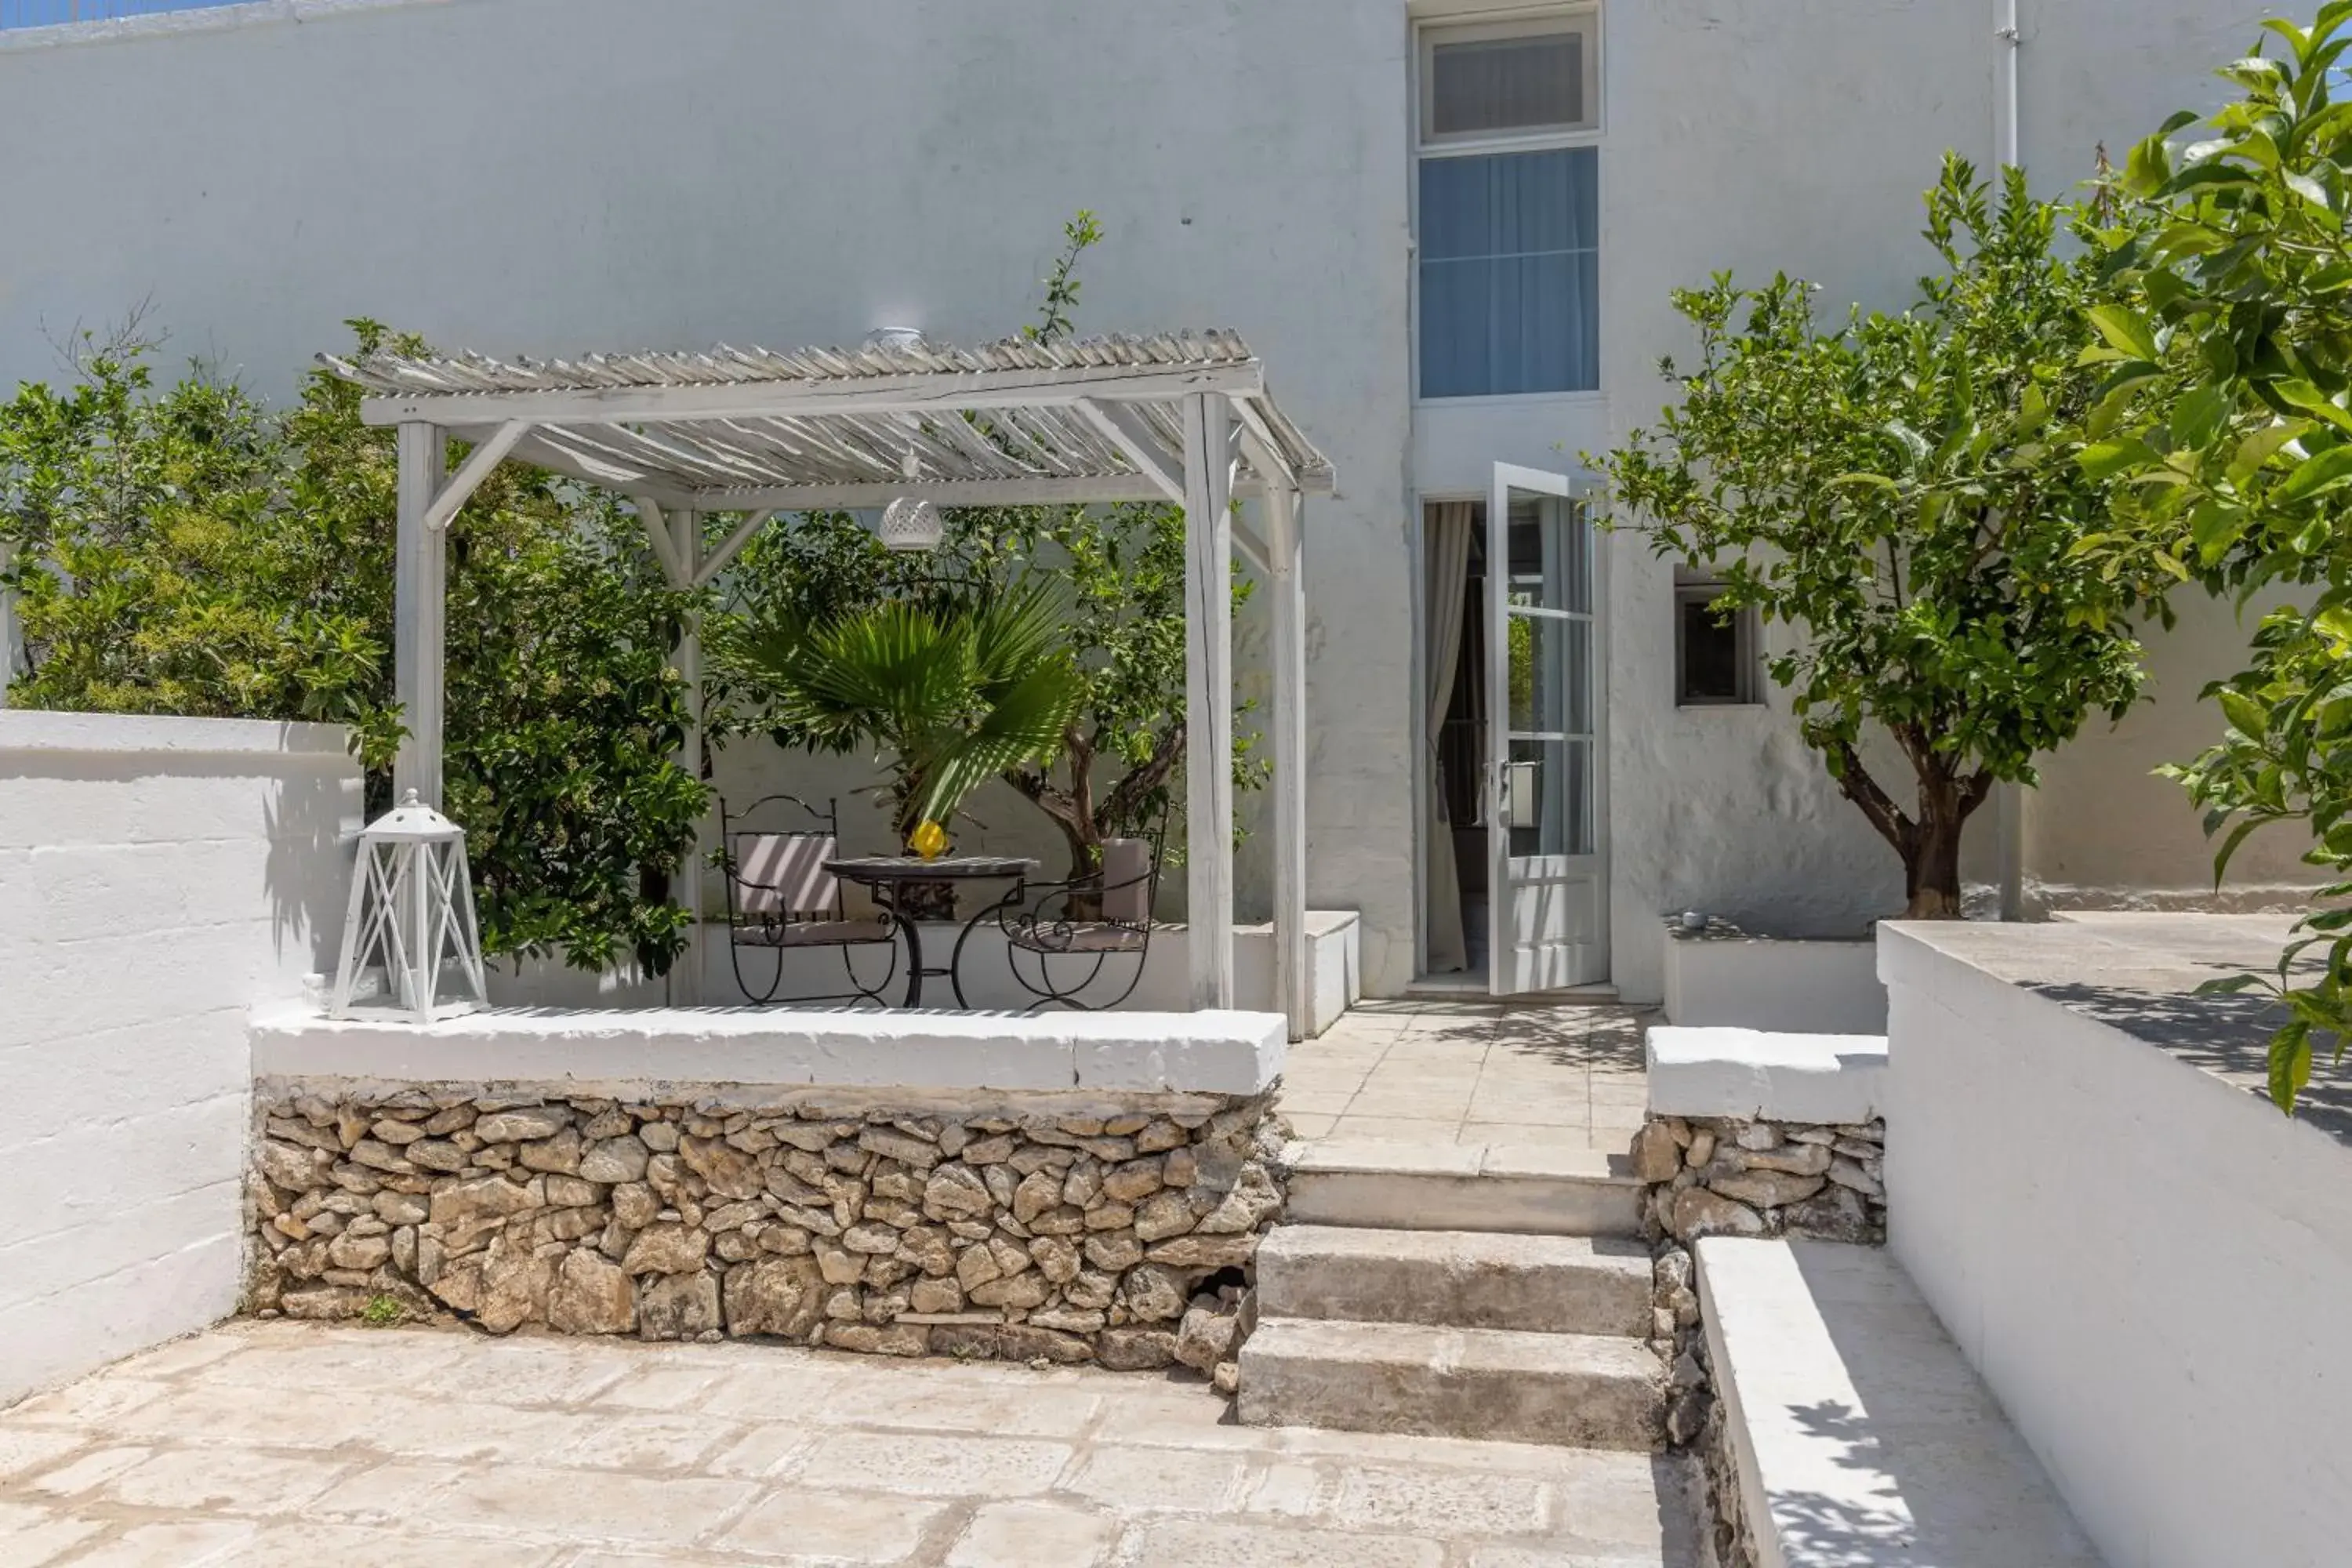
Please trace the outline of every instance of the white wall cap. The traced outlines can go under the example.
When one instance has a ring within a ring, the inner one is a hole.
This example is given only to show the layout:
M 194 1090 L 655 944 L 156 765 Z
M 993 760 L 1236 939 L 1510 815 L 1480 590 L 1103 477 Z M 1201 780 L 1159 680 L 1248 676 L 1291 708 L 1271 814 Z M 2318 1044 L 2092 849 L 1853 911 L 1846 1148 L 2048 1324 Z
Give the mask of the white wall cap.
M 337 724 L 215 718 L 0 710 L 0 752 L 162 752 L 179 753 L 267 753 L 348 757 L 349 731 Z
M 1802 1567 L 1939 1563 L 1947 1568 L 2099 1568 L 2100 1560 L 2045 1472 L 1893 1256 L 1884 1249 L 1814 1241 L 1707 1237 L 1694 1244 L 1703 1321 L 1732 1445 L 1737 1483 L 1761 1563 Z
M 1649 1106 L 1652 1115 L 1766 1119 L 1811 1123 L 1861 1123 L 1882 1113 L 1888 1044 L 1885 1036 L 1776 1033 L 1744 1028 L 1661 1026 L 1648 1029 L 1646 1042 Z
M 418 1026 L 374 1020 L 335 1020 L 305 1006 L 256 1014 L 251 1028 L 255 1077 L 327 1077 L 419 1081 L 641 1082 L 1009 1090 L 1108 1090 L 1246 1095 L 1268 1090 L 1282 1071 L 1286 1049 L 1285 1020 L 1276 1014 L 1246 1012 L 1059 1014 L 1043 1016 L 941 1012 L 836 1012 L 770 1008 L 497 1009 Z

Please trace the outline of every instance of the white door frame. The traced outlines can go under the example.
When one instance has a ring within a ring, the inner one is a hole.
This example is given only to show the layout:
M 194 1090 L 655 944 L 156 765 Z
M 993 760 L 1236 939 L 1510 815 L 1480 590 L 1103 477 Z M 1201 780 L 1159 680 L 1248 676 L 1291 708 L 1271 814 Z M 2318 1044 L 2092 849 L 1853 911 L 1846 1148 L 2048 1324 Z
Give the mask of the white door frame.
M 1605 556 L 1589 489 L 1568 474 L 1496 462 L 1487 503 L 1486 634 L 1488 708 L 1486 812 L 1489 827 L 1488 961 L 1490 994 L 1517 994 L 1523 988 L 1507 960 L 1512 947 L 1509 830 L 1505 801 L 1511 744 L 1508 703 L 1508 496 L 1512 490 L 1550 496 L 1584 510 L 1588 611 L 1581 612 L 1591 631 L 1584 678 L 1589 726 L 1587 773 L 1591 834 L 1591 853 L 1560 858 L 1592 862 L 1592 933 L 1586 943 L 1597 960 L 1585 974 L 1569 979 L 1568 986 L 1606 984 L 1613 970 L 1610 905 L 1611 871 L 1608 777 L 1607 583 Z

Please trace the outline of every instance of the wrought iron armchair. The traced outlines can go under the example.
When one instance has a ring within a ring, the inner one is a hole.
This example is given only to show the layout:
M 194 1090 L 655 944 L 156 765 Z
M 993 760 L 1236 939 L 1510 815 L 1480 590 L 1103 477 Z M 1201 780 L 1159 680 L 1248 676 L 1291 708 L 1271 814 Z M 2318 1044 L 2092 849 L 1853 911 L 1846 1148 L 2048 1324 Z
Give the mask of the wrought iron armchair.
M 793 795 L 771 795 L 733 814 L 720 802 L 724 868 L 728 897 L 731 964 L 743 995 L 758 1005 L 774 1002 L 783 983 L 789 950 L 830 947 L 840 952 L 850 991 L 782 998 L 789 1001 L 866 1001 L 887 1007 L 882 994 L 895 979 L 898 963 L 895 923 L 886 912 L 851 918 L 843 911 L 840 882 L 824 866 L 839 855 L 837 802 L 830 800 L 823 812 Z M 871 986 L 861 981 L 854 963 L 855 950 L 879 946 L 889 952 L 889 968 Z M 745 950 L 772 953 L 774 966 L 765 988 L 755 987 L 745 975 Z M 762 813 L 799 824 L 788 830 L 755 829 L 746 825 Z
M 1105 839 L 1099 870 L 1062 882 L 1028 884 L 1019 900 L 998 911 L 997 920 L 1007 944 L 1007 962 L 1014 979 L 1036 1000 L 1024 1010 L 1033 1012 L 1055 1003 L 1085 1011 L 1116 1008 L 1133 993 L 1144 971 L 1153 926 L 1151 916 L 1161 870 L 1164 816 L 1150 837 Z M 1116 994 L 1091 1001 L 1082 995 L 1112 964 L 1132 959 L 1132 971 Z

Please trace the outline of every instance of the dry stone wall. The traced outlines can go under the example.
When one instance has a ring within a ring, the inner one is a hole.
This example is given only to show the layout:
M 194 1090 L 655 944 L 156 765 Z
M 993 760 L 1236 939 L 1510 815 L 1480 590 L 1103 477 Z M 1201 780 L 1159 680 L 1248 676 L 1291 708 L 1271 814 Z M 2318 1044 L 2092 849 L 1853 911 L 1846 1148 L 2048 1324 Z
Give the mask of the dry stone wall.
M 1630 1152 L 1633 1174 L 1644 1184 L 1642 1223 L 1654 1246 L 1654 1343 L 1669 1361 L 1666 1430 L 1670 1444 L 1697 1452 L 1708 1500 L 1712 1560 L 1725 1568 L 1754 1568 L 1760 1559 L 1742 1506 L 1727 1409 L 1717 1394 L 1703 1325 L 1690 1244 L 1706 1236 L 1797 1237 L 1860 1244 L 1884 1245 L 1887 1213 L 1883 1183 L 1885 1123 L 1822 1124 L 1782 1121 L 1653 1116 L 1634 1137 Z
M 309 1319 L 450 1315 L 501 1334 L 533 1323 L 559 1332 L 678 1340 L 768 1337 L 876 1353 L 1085 1362 L 1139 1371 L 1181 1360 L 1231 1381 L 1246 1280 L 1262 1235 L 1283 1209 L 1282 1128 L 1266 1100 L 1189 1096 L 1138 1110 L 1071 1111 L 1008 1103 L 991 1114 L 897 1110 L 821 1100 L 738 1107 L 707 1098 L 591 1099 L 461 1086 L 378 1089 L 301 1083 L 258 1086 L 248 1310 Z
M 1856 1124 L 1822 1125 L 1764 1120 L 1654 1117 L 1636 1134 L 1631 1152 L 1633 1173 L 1645 1185 L 1643 1221 L 1648 1232 L 1686 1244 L 1703 1236 L 1799 1237 L 1853 1243 L 1884 1244 L 1886 1215 L 1884 1182 L 1885 1121 Z

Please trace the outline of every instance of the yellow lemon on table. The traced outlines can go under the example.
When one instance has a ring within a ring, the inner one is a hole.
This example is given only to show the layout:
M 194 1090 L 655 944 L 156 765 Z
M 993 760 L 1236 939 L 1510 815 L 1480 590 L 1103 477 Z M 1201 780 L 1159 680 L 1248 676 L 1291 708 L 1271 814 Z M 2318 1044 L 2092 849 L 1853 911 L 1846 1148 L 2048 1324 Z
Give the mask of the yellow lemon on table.
M 938 858 L 948 847 L 948 836 L 938 822 L 927 819 L 919 824 L 910 835 L 908 840 L 909 847 L 919 857 L 927 861 Z

